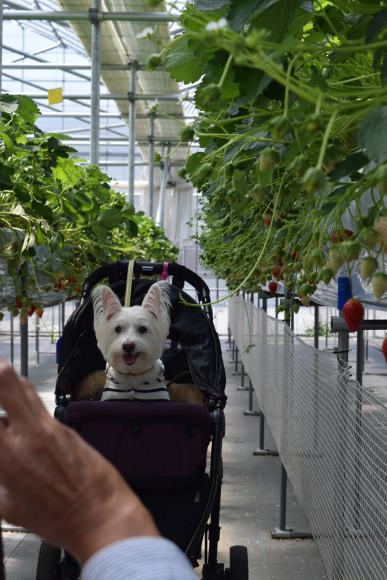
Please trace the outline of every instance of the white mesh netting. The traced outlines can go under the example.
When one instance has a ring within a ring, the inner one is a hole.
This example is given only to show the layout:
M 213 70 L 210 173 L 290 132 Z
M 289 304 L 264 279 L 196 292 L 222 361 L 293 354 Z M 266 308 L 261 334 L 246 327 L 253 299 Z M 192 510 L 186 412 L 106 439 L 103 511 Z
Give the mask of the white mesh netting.
M 265 416 L 279 451 L 281 459 L 300 503 L 304 509 L 323 559 L 329 580 L 384 580 L 386 576 L 387 548 L 387 476 L 386 459 L 387 409 L 365 389 L 350 379 L 344 363 L 339 364 L 336 355 L 331 352 L 317 350 L 297 337 L 284 322 L 271 317 L 241 297 L 234 297 L 229 304 L 229 326 L 245 368 L 254 386 L 259 406 Z

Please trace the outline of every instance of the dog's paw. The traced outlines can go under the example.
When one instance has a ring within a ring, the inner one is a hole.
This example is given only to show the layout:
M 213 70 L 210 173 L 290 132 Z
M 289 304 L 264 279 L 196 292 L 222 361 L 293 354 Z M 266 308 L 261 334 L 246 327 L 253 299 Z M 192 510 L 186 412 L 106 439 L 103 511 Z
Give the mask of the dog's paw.
M 78 401 L 81 400 L 100 400 L 104 385 L 106 379 L 105 370 L 98 370 L 92 372 L 88 374 L 79 382 L 74 391 L 74 399 Z

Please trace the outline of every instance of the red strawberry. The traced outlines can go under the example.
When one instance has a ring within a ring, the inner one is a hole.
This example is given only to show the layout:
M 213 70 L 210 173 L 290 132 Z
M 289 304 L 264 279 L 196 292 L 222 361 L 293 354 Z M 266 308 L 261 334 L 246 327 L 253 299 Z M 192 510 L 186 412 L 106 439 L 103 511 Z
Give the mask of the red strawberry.
M 36 306 L 32 303 L 28 306 L 27 311 L 27 313 L 29 317 L 32 316 L 32 315 L 35 311 L 36 310 Z
M 382 352 L 387 363 L 387 335 L 386 335 L 383 341 L 382 346 Z
M 15 303 L 16 306 L 20 311 L 23 307 L 23 302 L 21 297 L 19 295 L 17 298 L 16 296 Z
M 43 314 L 43 308 L 37 308 L 36 311 L 36 315 L 38 318 L 42 318 Z
M 269 228 L 271 224 L 272 219 L 272 215 L 270 214 L 264 214 L 263 217 L 264 222 L 266 227 Z
M 352 237 L 353 233 L 352 230 L 346 229 L 345 229 L 341 231 L 333 231 L 331 235 L 333 243 L 340 242 L 341 242 L 351 237 Z
M 353 332 L 357 330 L 364 316 L 364 309 L 360 301 L 352 298 L 347 300 L 342 309 L 343 315 L 344 318 L 350 331 Z
M 276 265 L 271 266 L 271 271 L 273 278 L 277 279 L 275 280 L 280 280 L 282 272 L 282 269 L 280 265 L 274 264 Z
M 277 282 L 273 281 L 270 281 L 268 285 L 270 293 L 271 293 L 273 297 L 274 295 L 275 297 L 276 293 L 278 286 Z

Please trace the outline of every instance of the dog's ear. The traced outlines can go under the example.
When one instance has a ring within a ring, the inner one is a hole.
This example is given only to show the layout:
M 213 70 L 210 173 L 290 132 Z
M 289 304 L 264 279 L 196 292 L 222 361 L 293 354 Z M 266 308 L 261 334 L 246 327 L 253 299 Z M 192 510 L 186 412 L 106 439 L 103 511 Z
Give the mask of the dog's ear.
M 94 313 L 95 318 L 98 319 L 103 317 L 107 320 L 110 320 L 114 315 L 119 313 L 122 307 L 120 301 L 116 295 L 108 286 L 104 285 L 100 285 L 93 289 L 92 293 L 92 297 Z
M 142 305 L 157 321 L 161 312 L 169 317 L 170 302 L 168 292 L 169 285 L 164 282 L 159 282 L 152 285 L 149 289 L 143 300 Z

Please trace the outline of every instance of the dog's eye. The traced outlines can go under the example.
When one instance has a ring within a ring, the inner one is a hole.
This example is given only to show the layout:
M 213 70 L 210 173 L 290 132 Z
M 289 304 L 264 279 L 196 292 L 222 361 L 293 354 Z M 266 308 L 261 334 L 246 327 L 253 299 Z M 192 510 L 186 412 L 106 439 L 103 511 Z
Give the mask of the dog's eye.
M 138 329 L 138 332 L 141 334 L 143 334 L 147 332 L 147 328 L 145 326 L 141 325 Z
M 122 331 L 122 326 L 119 325 L 114 328 L 116 329 L 114 329 L 117 334 L 121 333 Z

